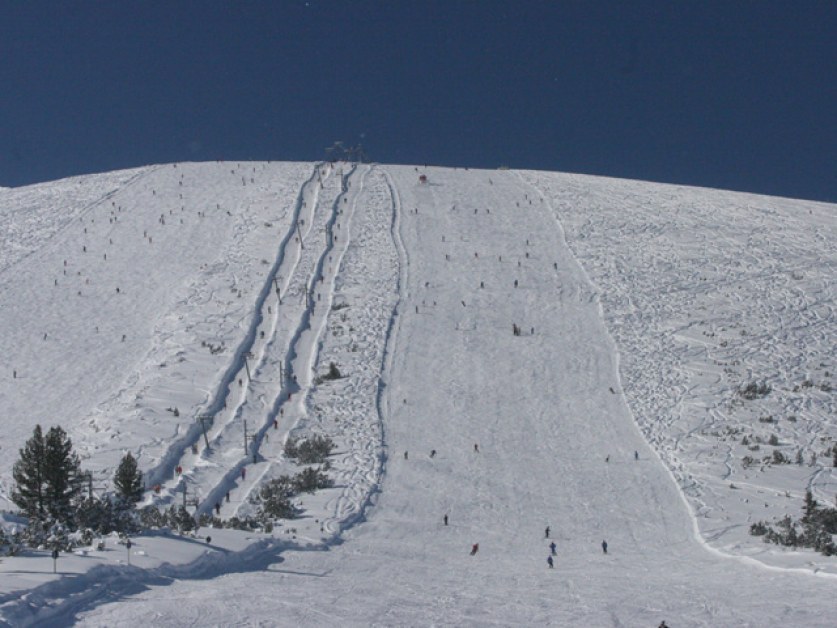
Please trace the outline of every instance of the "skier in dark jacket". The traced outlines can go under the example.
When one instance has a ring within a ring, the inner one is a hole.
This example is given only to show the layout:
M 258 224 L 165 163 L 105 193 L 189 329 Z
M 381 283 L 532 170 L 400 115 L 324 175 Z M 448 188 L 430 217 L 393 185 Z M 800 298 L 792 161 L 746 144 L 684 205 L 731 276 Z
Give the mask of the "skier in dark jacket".
M 547 561 L 549 568 L 554 568 L 554 562 L 552 556 L 550 556 L 552 555 L 548 556 Z
M 556 555 L 556 544 L 553 542 L 551 542 L 549 546 L 552 555 Z
M 607 550 L 608 546 L 607 542 L 604 540 L 603 540 L 601 545 L 603 550 L 603 554 L 607 554 Z
M 477 543 L 476 543 L 472 545 L 472 549 L 471 550 L 470 555 L 473 556 L 478 552 L 479 548 L 479 544 Z

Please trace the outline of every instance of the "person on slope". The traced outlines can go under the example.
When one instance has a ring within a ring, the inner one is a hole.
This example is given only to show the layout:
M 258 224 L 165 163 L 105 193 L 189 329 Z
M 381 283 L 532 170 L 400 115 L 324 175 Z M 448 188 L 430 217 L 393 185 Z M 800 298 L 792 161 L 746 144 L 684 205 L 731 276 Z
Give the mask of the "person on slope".
M 554 541 L 550 543 L 549 547 L 552 555 L 556 555 L 556 545 Z
M 473 556 L 478 552 L 479 548 L 479 544 L 477 543 L 476 543 L 472 545 L 472 549 L 471 550 L 470 555 Z
M 607 554 L 607 551 L 608 545 L 606 541 L 607 540 L 603 540 L 601 545 L 603 550 L 603 554 Z
M 547 562 L 550 569 L 554 568 L 554 563 L 552 555 L 549 555 L 547 559 Z
M 545 538 L 549 538 L 550 531 L 550 527 L 548 525 L 545 529 Z

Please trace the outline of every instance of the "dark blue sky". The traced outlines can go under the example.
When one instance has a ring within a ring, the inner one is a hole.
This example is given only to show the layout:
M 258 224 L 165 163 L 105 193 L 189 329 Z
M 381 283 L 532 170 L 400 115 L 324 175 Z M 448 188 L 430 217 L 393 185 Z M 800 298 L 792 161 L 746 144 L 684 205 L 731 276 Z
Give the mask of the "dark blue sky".
M 153 163 L 189 160 L 318 160 L 335 140 L 362 144 L 373 160 L 388 163 L 420 163 L 480 167 L 510 167 L 577 172 L 716 187 L 837 202 L 837 1 L 570 2 L 548 1 L 359 1 L 53 2 L 0 0 L 0 185 L 16 185 Z

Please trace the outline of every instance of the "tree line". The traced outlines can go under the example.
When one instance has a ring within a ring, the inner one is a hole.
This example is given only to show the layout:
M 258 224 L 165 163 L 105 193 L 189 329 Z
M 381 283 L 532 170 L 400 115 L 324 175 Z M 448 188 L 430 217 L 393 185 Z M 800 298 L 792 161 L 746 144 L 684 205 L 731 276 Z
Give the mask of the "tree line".
M 143 498 L 145 490 L 143 475 L 134 456 L 129 452 L 124 454 L 113 476 L 114 491 L 98 496 L 92 491 L 92 475 L 82 469 L 78 454 L 74 452 L 71 439 L 61 426 L 51 427 L 45 435 L 40 425 L 36 425 L 31 437 L 19 451 L 19 458 L 13 466 L 14 487 L 10 498 L 28 520 L 27 528 L 9 537 L 0 527 L 0 546 L 8 553 L 15 553 L 21 546 L 46 547 L 68 551 L 79 545 L 91 545 L 95 536 L 113 533 L 134 534 L 142 530 L 168 526 L 184 533 L 205 526 L 272 531 L 275 518 L 294 519 L 301 511 L 293 499 L 296 495 L 332 486 L 334 482 L 324 473 L 329 467 L 327 459 L 335 444 L 329 439 L 315 436 L 308 439 L 289 439 L 286 454 L 303 464 L 324 463 L 321 467 L 304 469 L 294 476 L 283 476 L 265 484 L 250 500 L 256 508 L 255 516 L 222 520 L 207 513 L 196 519 L 182 504 L 161 511 L 156 505 L 148 505 L 138 510 L 137 505 Z

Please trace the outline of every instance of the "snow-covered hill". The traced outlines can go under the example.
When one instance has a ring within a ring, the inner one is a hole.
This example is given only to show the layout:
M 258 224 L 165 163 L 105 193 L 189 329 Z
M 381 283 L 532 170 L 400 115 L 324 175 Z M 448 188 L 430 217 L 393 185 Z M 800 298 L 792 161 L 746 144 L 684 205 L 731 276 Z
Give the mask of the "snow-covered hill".
M 213 163 L 157 166 L 0 191 L 0 349 L 6 370 L 0 377 L 3 430 L 0 480 L 7 509 L 13 462 L 35 424 L 65 426 L 100 489 L 106 489 L 122 453 L 132 450 L 158 492 L 147 499 L 163 504 L 194 495 L 202 512 L 221 502 L 223 517 L 251 512 L 249 498 L 262 482 L 296 468 L 281 452 L 287 436 L 325 432 L 339 444 L 331 472 L 338 485 L 304 499 L 305 516 L 276 530 L 283 545 L 264 545 L 261 559 L 248 552 L 206 580 L 204 567 L 182 568 L 171 583 L 137 577 L 150 591 L 119 585 L 130 606 L 94 595 L 61 604 L 50 617 L 96 625 L 133 624 L 473 624 L 704 625 L 832 625 L 837 561 L 811 552 L 787 552 L 747 534 L 751 522 L 800 514 L 804 490 L 831 504 L 837 484 L 828 451 L 837 439 L 833 385 L 836 208 L 832 205 L 557 173 L 424 168 L 359 164 Z M 771 394 L 748 401 L 737 392 L 749 382 L 769 383 Z M 546 525 L 559 547 L 555 570 L 547 569 Z M 8 570 L 2 590 L 12 595 L 25 581 Z M 333 361 L 344 377 L 321 380 Z M 51 602 L 71 592 L 53 584 Z M 288 550 L 292 527 L 296 546 L 326 551 Z M 20 608 L 12 604 L 6 616 L 19 622 Z M 791 463 L 775 464 L 777 450 Z

